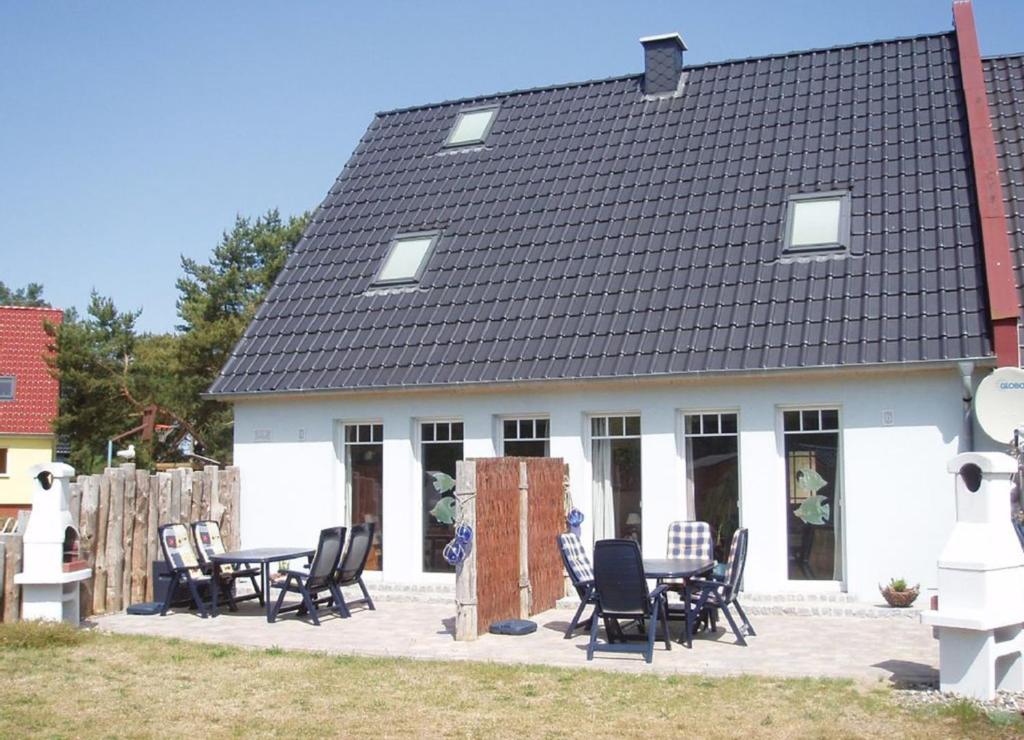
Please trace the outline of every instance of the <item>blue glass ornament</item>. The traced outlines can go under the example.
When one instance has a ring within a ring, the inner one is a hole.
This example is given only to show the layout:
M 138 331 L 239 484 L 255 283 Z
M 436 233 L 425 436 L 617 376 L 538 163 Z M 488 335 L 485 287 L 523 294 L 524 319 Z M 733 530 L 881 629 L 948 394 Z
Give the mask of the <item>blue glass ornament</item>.
M 572 508 L 568 513 L 567 518 L 567 523 L 572 527 L 577 527 L 581 525 L 584 519 L 583 513 L 576 508 Z
M 473 537 L 473 529 L 468 525 L 463 523 L 458 525 L 455 530 L 455 536 L 462 544 L 467 545 L 470 543 Z
M 460 563 L 465 559 L 466 555 L 465 549 L 462 543 L 458 539 L 454 539 L 443 547 L 442 554 L 445 560 L 451 565 L 456 565 Z

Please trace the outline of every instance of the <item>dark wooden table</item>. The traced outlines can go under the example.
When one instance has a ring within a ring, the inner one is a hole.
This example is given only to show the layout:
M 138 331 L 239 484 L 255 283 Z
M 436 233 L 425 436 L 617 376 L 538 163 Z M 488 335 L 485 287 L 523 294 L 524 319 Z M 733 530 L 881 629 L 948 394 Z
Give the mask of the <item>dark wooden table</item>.
M 212 581 L 213 608 L 212 613 L 216 617 L 220 576 L 220 566 L 227 564 L 241 566 L 260 564 L 261 568 L 261 586 L 263 591 L 267 622 L 271 622 L 272 598 L 270 591 L 270 564 L 304 558 L 310 560 L 316 551 L 312 549 L 289 547 L 271 547 L 269 548 L 255 548 L 215 554 L 210 557 L 214 571 Z
M 645 575 L 649 578 L 661 580 L 666 579 L 684 579 L 682 601 L 685 611 L 685 628 L 683 638 L 687 648 L 692 644 L 693 624 L 694 616 L 690 607 L 689 591 L 686 583 L 688 579 L 708 574 L 713 570 L 714 563 L 713 559 L 644 559 L 643 563 Z

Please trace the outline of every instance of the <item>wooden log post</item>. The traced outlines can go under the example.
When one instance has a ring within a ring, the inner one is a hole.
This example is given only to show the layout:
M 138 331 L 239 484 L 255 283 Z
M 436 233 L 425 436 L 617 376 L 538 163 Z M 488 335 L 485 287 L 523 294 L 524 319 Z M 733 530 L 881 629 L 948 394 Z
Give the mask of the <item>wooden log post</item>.
M 5 564 L 6 542 L 3 535 L 0 535 L 0 623 L 3 623 L 4 601 L 4 597 L 5 591 L 4 587 L 5 581 Z
M 178 515 L 177 521 L 187 525 L 191 520 L 192 499 L 194 492 L 194 479 L 193 470 L 185 467 L 182 471 L 182 484 L 180 506 L 180 511 Z
M 476 552 L 475 536 L 465 559 L 456 566 L 456 619 L 455 640 L 460 641 L 472 641 L 477 639 L 477 611 Z M 469 525 L 476 534 L 476 463 L 471 460 L 457 462 L 457 478 L 455 495 L 457 508 L 457 520 Z
M 99 504 L 99 493 L 100 487 L 99 476 L 93 475 L 84 477 L 81 483 L 82 489 L 81 510 L 79 527 L 80 543 L 80 548 L 89 567 L 95 570 L 97 537 L 97 524 Z M 80 618 L 84 619 L 93 613 L 94 595 L 94 577 L 82 582 L 80 597 Z
M 134 463 L 120 465 L 123 472 L 125 484 L 124 513 L 122 525 L 122 608 L 129 606 L 132 590 L 132 559 L 135 517 L 135 504 L 137 491 L 136 470 Z
M 157 539 L 157 529 L 160 523 L 161 509 L 161 500 L 163 496 L 163 490 L 164 474 L 156 474 L 149 477 L 149 512 L 147 520 L 147 541 L 145 561 L 146 575 L 146 584 L 145 601 L 152 601 L 154 597 L 154 585 L 152 577 L 152 563 L 159 558 L 159 543 Z
M 241 470 L 237 467 L 231 467 L 231 479 L 229 495 L 230 499 L 230 515 L 229 519 L 231 526 L 232 535 L 231 540 L 231 547 L 236 550 L 241 548 L 241 527 L 240 523 L 241 511 Z
M 99 496 L 95 540 L 95 552 L 93 586 L 93 614 L 101 614 L 106 612 L 107 563 L 106 547 L 111 495 L 112 478 L 105 473 L 97 476 L 99 486 Z
M 167 515 L 165 519 L 162 523 L 175 523 L 180 521 L 180 504 L 183 475 L 178 468 L 169 472 L 171 479 L 171 487 Z
M 80 529 L 80 519 L 82 488 L 83 482 L 86 476 L 78 476 L 77 480 L 69 484 L 69 495 L 68 506 L 72 521 L 76 529 Z
M 0 541 L 4 544 L 3 575 L 3 601 L 2 622 L 7 623 L 13 623 L 20 620 L 21 612 L 21 588 L 15 582 L 14 576 L 22 570 L 23 536 L 19 530 L 19 533 L 0 535 Z
M 526 461 L 519 461 L 519 588 L 520 604 L 519 615 L 520 619 L 527 619 L 531 614 L 532 598 L 529 569 L 529 504 L 528 473 Z
M 207 518 L 218 522 L 218 524 L 222 524 L 224 509 L 223 503 L 221 501 L 221 489 L 222 479 L 220 469 L 216 466 L 206 466 L 204 470 L 208 479 L 206 491 Z
M 106 544 L 107 581 L 106 586 L 106 612 L 117 612 L 123 608 L 124 540 L 125 473 L 122 469 L 107 469 L 104 474 L 111 476 L 110 499 Z
M 192 478 L 192 486 L 191 507 L 187 522 L 193 522 L 202 519 L 203 501 L 205 496 L 206 478 L 205 471 L 194 471 Z
M 146 600 L 148 576 L 147 560 L 149 541 L 150 487 L 150 477 L 147 471 L 135 471 L 136 487 L 133 530 L 130 555 L 131 571 L 130 585 L 131 604 L 137 604 Z

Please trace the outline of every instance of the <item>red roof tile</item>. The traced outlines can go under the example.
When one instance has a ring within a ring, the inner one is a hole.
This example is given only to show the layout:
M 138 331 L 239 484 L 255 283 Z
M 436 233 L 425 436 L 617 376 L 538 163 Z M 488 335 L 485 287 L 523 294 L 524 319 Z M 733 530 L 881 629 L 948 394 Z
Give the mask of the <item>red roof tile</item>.
M 45 361 L 49 339 L 44 329 L 44 322 L 61 323 L 63 312 L 58 309 L 0 306 L 0 376 L 15 376 L 14 401 L 0 401 L 0 433 L 41 434 L 52 433 L 51 423 L 57 412 L 59 382 L 51 376 Z

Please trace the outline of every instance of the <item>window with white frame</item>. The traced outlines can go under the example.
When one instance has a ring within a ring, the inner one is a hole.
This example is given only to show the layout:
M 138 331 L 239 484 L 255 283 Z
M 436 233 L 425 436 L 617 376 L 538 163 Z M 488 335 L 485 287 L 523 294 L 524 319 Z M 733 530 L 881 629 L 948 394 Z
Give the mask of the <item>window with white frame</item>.
M 374 286 L 410 284 L 417 282 L 420 278 L 439 235 L 436 231 L 420 233 L 400 235 L 394 239 L 382 266 L 373 282 Z
M 639 415 L 596 415 L 590 417 L 590 431 L 592 451 L 594 531 L 595 539 L 616 538 L 630 538 L 640 542 L 642 533 L 641 452 L 641 420 Z
M 456 463 L 463 459 L 463 423 L 459 421 L 425 421 L 420 423 L 420 460 L 423 473 L 422 483 L 423 567 L 424 572 L 454 572 L 454 568 L 443 558 L 443 548 L 451 539 L 454 533 L 455 496 L 453 487 L 456 474 Z
M 7 400 L 13 400 L 15 396 L 15 376 L 0 376 L 0 401 Z
M 844 249 L 848 246 L 850 230 L 850 198 L 847 192 L 829 192 L 800 194 L 790 197 L 787 207 L 784 252 L 791 253 L 802 253 L 819 251 L 832 252 Z
M 713 533 L 715 558 L 721 562 L 727 560 L 733 534 L 739 525 L 739 511 L 738 418 L 736 413 L 729 412 L 688 413 L 684 417 L 684 430 L 687 482 L 688 511 L 694 520 L 709 522 Z
M 786 482 L 787 526 L 789 550 L 789 578 L 796 580 L 843 580 L 842 515 L 844 506 L 841 482 L 840 431 L 839 410 L 832 408 L 782 410 Z
M 502 435 L 502 446 L 503 454 L 507 456 L 530 457 L 549 457 L 549 420 L 545 418 L 506 418 L 501 421 Z
M 344 424 L 344 437 L 347 509 L 349 513 L 349 526 L 371 522 L 376 526 L 365 568 L 369 570 L 383 570 L 383 551 L 382 547 L 383 515 L 382 499 L 383 483 L 383 425 L 371 423 Z

